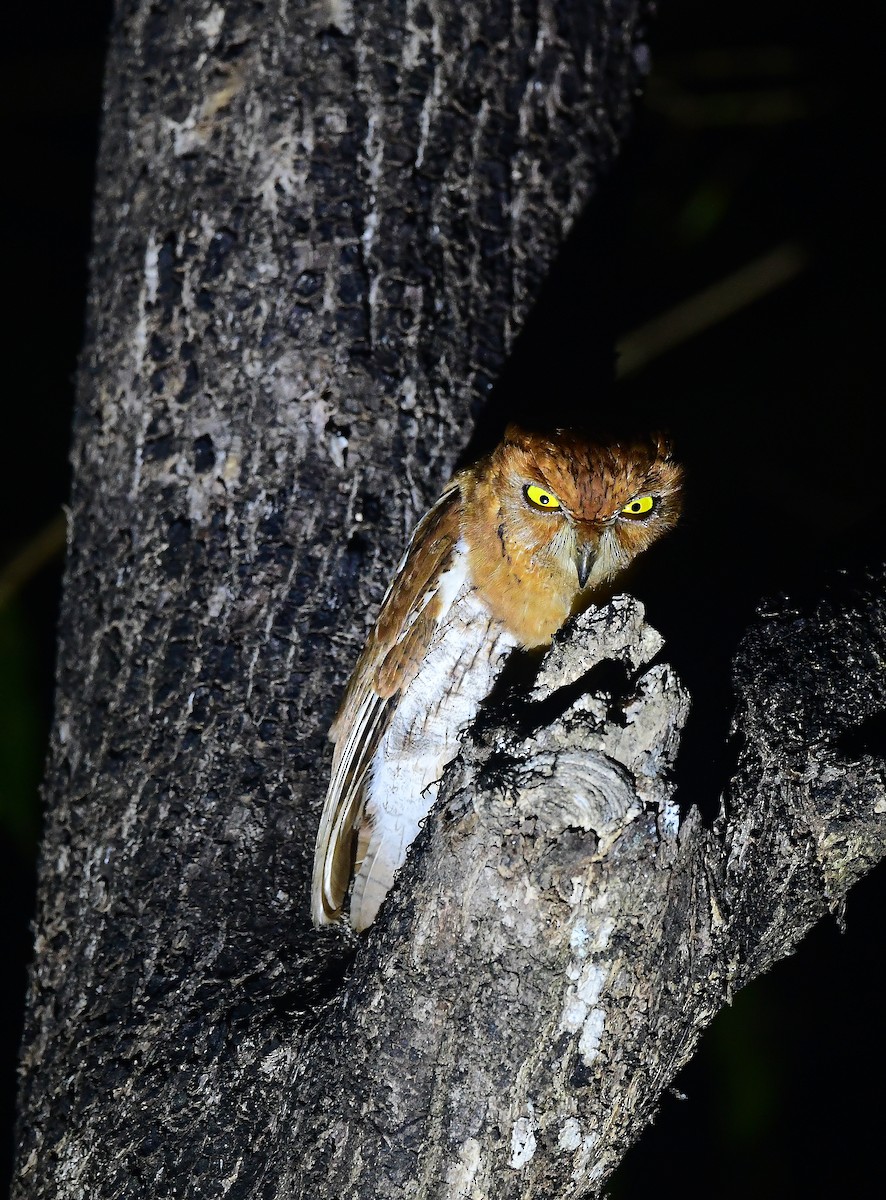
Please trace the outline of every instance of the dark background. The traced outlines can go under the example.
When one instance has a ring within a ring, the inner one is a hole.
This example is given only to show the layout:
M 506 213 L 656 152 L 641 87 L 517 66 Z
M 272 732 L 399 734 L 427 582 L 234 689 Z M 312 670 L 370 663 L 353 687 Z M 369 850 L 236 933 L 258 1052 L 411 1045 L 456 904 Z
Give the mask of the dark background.
M 680 799 L 713 815 L 729 764 L 721 748 L 729 722 L 729 659 L 757 603 L 768 595 L 813 593 L 833 571 L 883 559 L 884 406 L 879 331 L 884 258 L 880 229 L 885 209 L 879 92 L 886 32 L 883 3 L 807 4 L 785 0 L 665 0 L 652 34 L 653 70 L 632 139 L 604 195 L 579 224 L 517 349 L 500 396 L 519 388 L 529 409 L 560 388 L 586 398 L 590 418 L 625 415 L 672 430 L 689 475 L 687 512 L 680 531 L 650 555 L 631 581 L 695 697 L 678 779 Z M 61 571 L 57 516 L 68 488 L 67 443 L 85 290 L 91 195 L 108 5 L 51 2 L 6 13 L 0 118 L 6 159 L 2 253 L 8 267 L 3 434 L 0 445 L 0 891 L 3 976 L 0 1083 L 3 1129 L 10 1129 L 32 898 L 41 763 L 51 715 L 54 625 Z M 796 955 L 742 994 L 713 1026 L 671 1095 L 611 1185 L 612 1196 L 635 1198 L 669 1186 L 686 1198 L 876 1196 L 883 1194 L 881 1079 L 886 1071 L 882 962 L 886 872 L 881 868 L 850 895 L 845 933 L 824 921 Z M 728 282 L 736 271 L 785 244 L 806 264 L 791 279 L 707 330 L 674 345 L 604 394 L 598 384 L 600 350 L 713 283 Z

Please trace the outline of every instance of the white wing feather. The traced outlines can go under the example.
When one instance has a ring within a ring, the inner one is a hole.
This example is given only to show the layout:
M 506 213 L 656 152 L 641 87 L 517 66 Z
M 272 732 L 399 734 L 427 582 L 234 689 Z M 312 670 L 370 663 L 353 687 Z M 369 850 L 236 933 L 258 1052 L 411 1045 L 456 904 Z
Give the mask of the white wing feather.
M 372 761 L 402 691 L 421 666 L 433 626 L 440 620 L 440 612 L 434 612 L 435 620 L 420 620 L 432 599 L 437 598 L 442 609 L 452 602 L 451 589 L 439 586 L 447 576 L 460 530 L 460 493 L 457 481 L 453 481 L 417 526 L 380 609 L 379 616 L 356 667 L 329 735 L 335 744 L 331 775 L 317 836 L 312 887 L 312 919 L 317 926 L 338 920 L 354 866 L 355 835 L 363 822 L 367 783 Z M 380 687 L 382 671 L 390 665 L 399 687 Z

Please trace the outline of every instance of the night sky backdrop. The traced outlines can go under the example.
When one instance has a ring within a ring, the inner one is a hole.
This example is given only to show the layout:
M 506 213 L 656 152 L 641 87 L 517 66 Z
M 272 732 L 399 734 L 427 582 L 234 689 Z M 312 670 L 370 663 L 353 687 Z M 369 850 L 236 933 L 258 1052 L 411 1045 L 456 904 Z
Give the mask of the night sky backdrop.
M 879 92 L 886 39 L 883 2 L 828 5 L 781 0 L 663 0 L 651 41 L 653 69 L 632 138 L 607 188 L 579 223 L 519 343 L 492 404 L 528 411 L 565 392 L 594 419 L 626 415 L 672 432 L 688 474 L 688 509 L 680 531 L 648 556 L 630 580 L 695 698 L 678 776 L 679 798 L 713 816 L 728 772 L 729 662 L 742 630 L 767 595 L 812 593 L 836 570 L 883 560 L 885 430 L 881 351 L 884 186 Z M 14 6 L 4 17 L 2 124 L 5 158 L 2 231 L 7 300 L 3 436 L 0 440 L 0 590 L 17 555 L 43 561 L 0 602 L 0 870 L 3 978 L 0 1098 L 4 1130 L 10 1129 L 32 899 L 40 769 L 51 714 L 54 623 L 62 564 L 51 526 L 68 490 L 67 444 L 85 293 L 92 181 L 109 3 Z M 672 1094 L 611 1185 L 611 1196 L 633 1200 L 657 1189 L 719 1200 L 880 1196 L 884 1190 L 882 1103 L 877 1097 L 886 1068 L 883 967 L 886 872 L 880 868 L 849 896 L 846 934 L 826 920 L 796 955 L 746 991 L 718 1018 Z M 608 390 L 602 385 L 613 342 L 778 248 L 797 266 L 790 281 L 664 353 Z

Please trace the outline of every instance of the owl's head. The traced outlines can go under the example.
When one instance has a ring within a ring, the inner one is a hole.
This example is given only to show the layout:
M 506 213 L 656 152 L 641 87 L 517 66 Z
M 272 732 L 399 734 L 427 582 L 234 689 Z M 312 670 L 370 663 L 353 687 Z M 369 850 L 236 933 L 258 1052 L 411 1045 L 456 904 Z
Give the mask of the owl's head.
M 582 588 L 607 581 L 675 524 L 680 514 L 682 471 L 673 459 L 669 442 L 660 434 L 632 441 L 595 442 L 574 431 L 560 430 L 547 437 L 510 426 L 496 453 L 506 475 L 511 502 L 540 545 L 575 563 L 578 586 Z
M 510 425 L 500 445 L 477 467 L 475 496 L 470 505 L 478 515 L 485 509 L 483 524 L 494 531 L 480 557 L 475 555 L 475 572 L 485 571 L 496 589 L 503 587 L 506 572 L 516 586 L 528 583 L 531 590 L 543 589 L 550 598 L 550 611 L 559 613 L 545 639 L 560 625 L 580 595 L 610 580 L 675 524 L 679 516 L 682 470 L 673 460 L 669 443 L 660 434 L 640 439 L 596 441 L 569 429 L 539 435 Z

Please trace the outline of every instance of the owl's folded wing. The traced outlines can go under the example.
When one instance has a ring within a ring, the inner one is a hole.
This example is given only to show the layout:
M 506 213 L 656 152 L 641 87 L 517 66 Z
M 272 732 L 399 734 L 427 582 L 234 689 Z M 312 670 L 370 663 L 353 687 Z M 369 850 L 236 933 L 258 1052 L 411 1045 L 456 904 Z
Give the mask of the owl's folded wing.
M 459 538 L 462 508 L 460 487 L 456 478 L 417 525 L 352 676 L 329 735 L 334 743 L 332 770 L 317 837 L 312 886 L 312 918 L 317 926 L 338 920 L 354 868 L 356 837 L 363 816 L 367 780 L 373 759 L 398 700 L 418 672 L 437 626 L 453 598 L 452 586 L 447 584 L 447 572 L 451 580 Z

